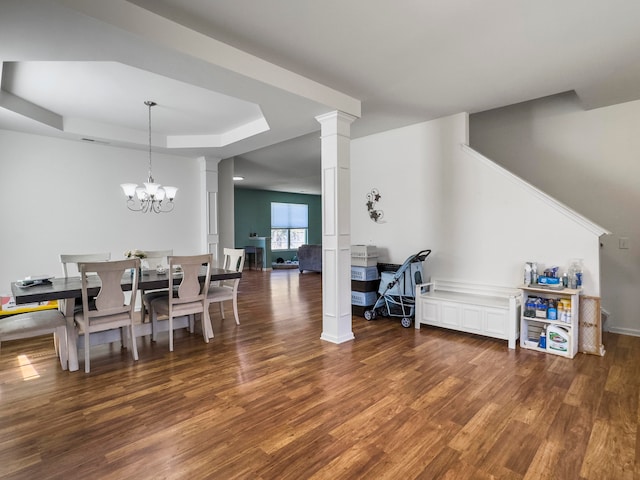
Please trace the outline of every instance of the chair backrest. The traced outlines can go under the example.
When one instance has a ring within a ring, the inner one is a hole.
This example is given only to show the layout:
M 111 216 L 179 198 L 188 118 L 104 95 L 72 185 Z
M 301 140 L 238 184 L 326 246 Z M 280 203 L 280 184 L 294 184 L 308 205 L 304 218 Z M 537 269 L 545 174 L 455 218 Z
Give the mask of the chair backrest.
M 237 249 L 225 248 L 223 249 L 224 257 L 224 263 L 223 268 L 228 270 L 232 270 L 238 272 L 242 272 L 245 260 L 245 249 L 243 248 Z
M 171 313 L 172 305 L 195 302 L 205 302 L 210 283 L 212 258 L 212 254 L 202 254 L 204 255 L 181 256 L 169 256 L 169 277 L 170 285 L 173 285 L 174 278 L 181 276 L 176 295 L 170 297 L 169 307 Z M 204 281 L 201 286 L 199 278 L 202 271 L 205 275 Z M 179 275 L 175 270 L 177 266 L 181 267 L 181 272 Z
M 141 261 L 137 258 L 123 260 L 99 262 L 78 262 L 82 284 L 82 292 L 83 310 L 88 318 L 127 313 L 132 316 L 134 311 L 139 279 L 138 274 Z M 98 294 L 95 298 L 95 309 L 90 310 L 90 298 L 88 294 L 89 282 L 88 276 L 97 275 L 100 281 L 100 289 Z M 122 276 L 130 271 L 132 276 L 130 301 L 126 304 L 126 297 L 122 287 Z
M 146 263 L 149 269 L 155 270 L 159 265 L 164 267 L 168 267 L 168 257 L 173 255 L 173 249 L 169 249 L 167 250 L 144 250 L 146 257 L 142 259 L 142 263 Z
M 94 254 L 60 254 L 60 259 L 62 266 L 64 278 L 70 277 L 68 266 L 71 265 L 77 266 L 78 262 L 95 262 L 110 261 L 111 253 L 96 253 Z M 77 269 L 79 274 L 79 267 L 78 269 Z
M 224 258 L 223 269 L 239 272 L 242 272 L 246 256 L 246 252 L 244 248 L 239 249 L 223 248 Z M 233 279 L 229 280 L 224 280 L 219 283 L 222 285 L 235 288 L 239 282 L 239 279 Z

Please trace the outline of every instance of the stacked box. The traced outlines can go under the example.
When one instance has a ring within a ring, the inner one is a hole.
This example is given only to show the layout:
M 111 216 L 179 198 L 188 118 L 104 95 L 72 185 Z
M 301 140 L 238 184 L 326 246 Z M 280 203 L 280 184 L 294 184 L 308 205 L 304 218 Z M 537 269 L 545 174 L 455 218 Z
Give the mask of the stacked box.
M 377 298 L 377 292 L 374 291 L 370 292 L 362 292 L 352 291 L 351 293 L 352 305 L 363 306 L 370 306 L 374 304 Z
M 365 281 L 351 280 L 351 290 L 354 291 L 363 292 L 378 291 L 379 283 L 380 285 L 380 280 L 376 279 L 377 280 L 369 280 Z
M 379 280 L 379 275 L 377 267 L 373 266 L 369 267 L 351 266 L 351 280 L 363 281 L 374 280 Z
M 364 317 L 365 313 L 366 310 L 370 310 L 372 306 L 360 306 L 352 305 L 352 316 L 363 317 Z
M 377 267 L 377 257 L 351 257 L 351 266 L 366 267 Z
M 351 245 L 351 265 L 353 266 L 368 267 L 377 265 L 378 255 L 376 246 L 372 245 Z
M 351 257 L 377 257 L 378 255 L 377 251 L 377 247 L 373 245 L 351 245 Z
M 377 262 L 378 258 L 377 247 L 373 245 L 351 245 L 351 276 L 352 314 L 363 315 L 366 310 L 372 308 L 377 299 L 377 292 L 379 284 L 379 275 L 377 267 Z

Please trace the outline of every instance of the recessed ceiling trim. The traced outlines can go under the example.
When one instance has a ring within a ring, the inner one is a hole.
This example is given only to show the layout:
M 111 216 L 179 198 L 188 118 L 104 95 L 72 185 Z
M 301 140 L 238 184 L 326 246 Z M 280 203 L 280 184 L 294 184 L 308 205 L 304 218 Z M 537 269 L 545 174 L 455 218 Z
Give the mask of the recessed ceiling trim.
M 166 141 L 167 148 L 192 148 L 223 147 L 269 130 L 268 124 L 264 118 L 261 118 L 221 134 L 199 135 L 168 135 Z
M 0 90 L 0 107 L 54 128 L 59 130 L 63 130 L 63 118 L 55 113 L 32 103 L 8 92 Z
M 232 129 L 222 134 L 222 145 L 228 145 L 244 139 L 270 130 L 268 123 L 265 118 L 260 118 L 241 126 L 233 129 Z

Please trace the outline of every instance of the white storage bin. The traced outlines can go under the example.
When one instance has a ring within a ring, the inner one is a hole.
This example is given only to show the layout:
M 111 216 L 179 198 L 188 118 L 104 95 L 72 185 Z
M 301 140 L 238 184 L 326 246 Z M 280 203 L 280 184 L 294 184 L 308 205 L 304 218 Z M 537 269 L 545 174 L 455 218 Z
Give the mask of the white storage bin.
M 353 266 L 366 267 L 376 267 L 378 258 L 379 257 L 375 256 L 373 257 L 352 257 L 351 260 L 351 265 Z
M 369 292 L 362 292 L 352 291 L 351 293 L 352 305 L 361 306 L 367 306 L 374 305 L 377 299 L 377 294 L 375 291 Z
M 365 267 L 355 266 L 351 266 L 351 279 L 360 281 L 377 280 L 379 277 L 377 267 L 373 266 Z
M 377 247 L 373 245 L 351 245 L 351 257 L 377 257 L 378 255 L 377 251 Z

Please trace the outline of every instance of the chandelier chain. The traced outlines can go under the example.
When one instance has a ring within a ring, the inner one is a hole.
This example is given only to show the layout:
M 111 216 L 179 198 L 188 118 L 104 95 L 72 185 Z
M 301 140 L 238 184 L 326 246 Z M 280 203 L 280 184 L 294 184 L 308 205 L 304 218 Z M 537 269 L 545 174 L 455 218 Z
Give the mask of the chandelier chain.
M 149 183 L 155 183 L 152 175 L 152 142 L 151 119 L 151 108 L 157 104 L 152 101 L 146 101 L 144 102 L 148 107 L 148 143 L 149 147 L 148 152 L 149 158 L 148 175 Z

